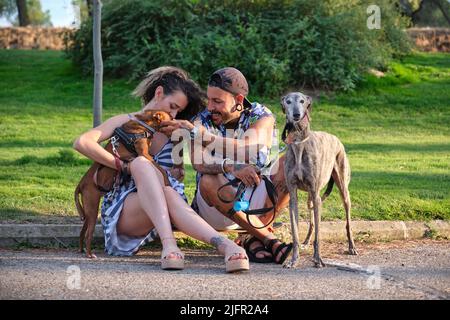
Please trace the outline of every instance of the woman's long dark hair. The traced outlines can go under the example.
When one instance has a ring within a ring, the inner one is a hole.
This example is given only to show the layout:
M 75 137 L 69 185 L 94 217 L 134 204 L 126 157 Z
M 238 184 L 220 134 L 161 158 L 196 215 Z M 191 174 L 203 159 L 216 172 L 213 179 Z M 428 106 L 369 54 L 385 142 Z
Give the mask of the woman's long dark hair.
M 185 109 L 177 114 L 177 119 L 182 119 L 189 120 L 206 107 L 206 95 L 197 83 L 190 78 L 187 72 L 179 68 L 171 66 L 163 66 L 149 72 L 145 78 L 136 88 L 133 92 L 134 96 L 141 98 L 143 105 L 145 105 L 153 99 L 157 86 L 162 86 L 165 95 L 169 95 L 176 91 L 180 91 L 184 93 L 188 99 L 188 103 Z

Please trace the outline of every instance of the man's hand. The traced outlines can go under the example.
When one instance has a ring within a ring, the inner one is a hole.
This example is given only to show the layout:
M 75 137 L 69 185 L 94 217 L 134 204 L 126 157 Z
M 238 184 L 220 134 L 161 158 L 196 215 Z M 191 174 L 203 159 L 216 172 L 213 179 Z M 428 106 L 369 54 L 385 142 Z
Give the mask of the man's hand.
M 285 141 L 286 144 L 291 144 L 293 141 L 293 134 L 292 132 L 288 134 Z
M 184 168 L 178 167 L 173 167 L 170 171 L 170 173 L 174 178 L 180 182 L 182 182 L 183 181 L 185 176 L 185 172 Z
M 185 129 L 189 131 L 193 129 L 194 125 L 190 122 L 186 120 L 170 120 L 166 121 L 162 121 L 161 123 L 161 127 L 160 132 L 171 138 L 172 133 L 176 130 L 179 129 Z
M 259 171 L 255 166 L 248 164 L 234 164 L 230 173 L 232 173 L 234 176 L 242 181 L 246 187 L 257 185 L 259 185 L 260 182 Z

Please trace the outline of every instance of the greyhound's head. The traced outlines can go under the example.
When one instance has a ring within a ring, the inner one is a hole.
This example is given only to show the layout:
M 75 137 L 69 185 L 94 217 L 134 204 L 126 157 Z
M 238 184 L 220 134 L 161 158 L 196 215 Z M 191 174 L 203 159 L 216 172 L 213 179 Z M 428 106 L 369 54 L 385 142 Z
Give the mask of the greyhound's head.
M 310 119 L 310 115 L 312 107 L 312 99 L 302 93 L 298 92 L 292 92 L 282 97 L 281 100 L 282 109 L 286 116 L 287 124 L 296 126 L 305 127 L 309 123 Z

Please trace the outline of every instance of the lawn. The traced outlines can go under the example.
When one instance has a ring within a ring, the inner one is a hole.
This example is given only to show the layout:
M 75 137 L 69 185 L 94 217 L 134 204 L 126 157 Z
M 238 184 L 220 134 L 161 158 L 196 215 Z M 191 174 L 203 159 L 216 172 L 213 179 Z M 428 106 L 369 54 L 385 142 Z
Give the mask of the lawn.
M 313 107 L 312 126 L 314 130 L 323 130 L 337 135 L 346 147 L 352 169 L 352 181 L 350 185 L 354 218 L 372 220 L 411 220 L 450 219 L 450 54 L 421 54 L 417 53 L 391 65 L 385 77 L 378 79 L 373 76 L 367 76 L 356 91 L 321 98 Z M 71 150 L 72 143 L 77 136 L 92 127 L 92 78 L 81 75 L 60 52 L 0 50 L 0 221 L 28 222 L 33 221 L 76 221 L 77 215 L 73 202 L 73 189 L 91 162 Z M 116 114 L 139 110 L 140 103 L 129 94 L 136 84 L 121 80 L 106 80 L 104 84 L 104 119 Z M 344 214 L 336 189 L 324 205 L 323 218 L 327 220 L 342 219 Z M 277 99 L 250 97 L 269 106 L 277 116 L 277 125 L 281 132 L 284 119 Z M 186 189 L 188 198 L 193 199 L 194 171 L 187 165 Z

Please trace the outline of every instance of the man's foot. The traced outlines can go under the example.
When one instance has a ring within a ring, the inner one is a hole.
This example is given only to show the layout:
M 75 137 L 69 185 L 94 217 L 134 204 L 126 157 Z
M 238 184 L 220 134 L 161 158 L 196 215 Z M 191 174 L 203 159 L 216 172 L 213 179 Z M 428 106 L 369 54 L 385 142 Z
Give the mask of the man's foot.
M 271 239 L 267 245 L 267 249 L 271 251 L 273 255 L 273 261 L 278 264 L 283 264 L 284 262 L 288 257 L 291 252 L 293 247 L 292 243 L 288 244 L 284 243 L 277 239 Z
M 262 263 L 269 263 L 273 262 L 273 256 L 269 250 L 268 252 L 262 241 L 257 238 L 253 236 L 247 236 L 242 242 L 243 247 L 244 247 L 251 262 Z

